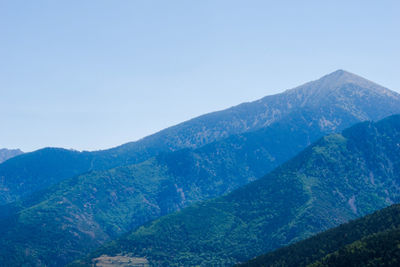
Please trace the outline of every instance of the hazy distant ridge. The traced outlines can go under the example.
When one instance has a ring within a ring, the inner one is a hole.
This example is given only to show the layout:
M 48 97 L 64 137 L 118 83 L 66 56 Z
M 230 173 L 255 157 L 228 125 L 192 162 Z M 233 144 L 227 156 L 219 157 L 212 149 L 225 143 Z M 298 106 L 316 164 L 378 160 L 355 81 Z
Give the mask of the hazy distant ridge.
M 24 153 L 21 150 L 17 149 L 10 149 L 2 148 L 4 149 L 0 149 L 0 163 L 1 163 L 11 158 L 19 155 Z

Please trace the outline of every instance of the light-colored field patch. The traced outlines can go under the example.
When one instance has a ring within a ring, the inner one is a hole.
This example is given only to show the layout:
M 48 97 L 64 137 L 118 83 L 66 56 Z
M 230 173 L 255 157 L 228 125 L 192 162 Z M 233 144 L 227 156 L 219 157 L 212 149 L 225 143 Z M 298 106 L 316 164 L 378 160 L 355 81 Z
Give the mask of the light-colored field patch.
M 94 259 L 93 260 L 94 266 L 99 267 L 123 266 L 126 267 L 148 267 L 150 266 L 148 260 L 145 258 L 139 257 L 121 256 L 123 255 L 115 256 L 111 256 L 103 255 L 99 257 Z

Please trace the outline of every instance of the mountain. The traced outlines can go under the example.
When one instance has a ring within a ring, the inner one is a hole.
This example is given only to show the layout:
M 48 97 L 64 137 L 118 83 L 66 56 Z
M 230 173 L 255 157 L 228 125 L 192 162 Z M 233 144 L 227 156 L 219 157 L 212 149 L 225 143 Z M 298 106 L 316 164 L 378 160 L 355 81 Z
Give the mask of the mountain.
M 63 180 L 85 172 L 102 170 L 139 163 L 164 152 L 176 151 L 185 148 L 195 149 L 210 143 L 224 139 L 230 136 L 259 130 L 267 128 L 276 123 L 286 123 L 287 118 L 293 118 L 298 113 L 307 113 L 314 121 L 309 121 L 310 125 L 323 134 L 339 131 L 357 122 L 367 120 L 377 120 L 392 114 L 400 113 L 400 95 L 383 87 L 343 70 L 339 70 L 317 80 L 279 94 L 265 97 L 254 102 L 246 103 L 221 111 L 215 112 L 201 116 L 166 129 L 137 141 L 107 150 L 91 152 L 80 152 L 54 148 L 48 148 L 25 154 L 14 158 L 0 165 L 0 205 L 12 202 Z M 273 158 L 280 151 L 272 151 L 271 154 Z M 308 144 L 315 140 L 309 139 Z
M 88 265 L 103 255 L 114 256 L 119 255 L 135 258 L 146 258 L 152 265 L 163 266 L 185 266 L 189 265 L 212 266 L 225 266 L 246 261 L 258 255 L 298 241 L 320 232 L 387 206 L 400 200 L 400 142 L 400 115 L 395 115 L 378 122 L 364 122 L 345 130 L 340 134 L 333 134 L 326 136 L 307 148 L 299 154 L 262 178 L 240 188 L 225 196 L 193 205 L 179 212 L 167 215 L 142 226 L 98 250 L 76 265 Z
M 102 243 L 112 239 L 155 218 L 180 209 L 192 203 L 225 194 L 259 177 L 302 149 L 310 139 L 314 139 L 321 134 L 318 127 L 309 127 L 308 113 L 297 113 L 285 122 L 276 123 L 267 128 L 253 132 L 232 136 L 226 139 L 206 145 L 197 149 L 185 149 L 160 155 L 138 164 L 120 167 L 105 171 L 95 171 L 67 179 L 45 190 L 39 191 L 24 199 L 0 208 L 0 245 L 10 248 L 0 253 L 0 260 L 14 266 L 29 262 L 33 264 L 61 265 L 96 248 Z M 27 246 L 33 255 L 25 255 Z M 14 259 L 7 255 L 21 255 Z
M 21 150 L 17 149 L 8 149 L 2 148 L 4 149 L 0 149 L 0 163 L 1 163 L 9 159 L 18 155 L 23 154 L 23 152 Z
M 258 257 L 246 263 L 239 265 L 244 267 L 261 266 L 289 266 L 287 267 L 316 266 L 400 266 L 400 205 L 397 204 L 383 209 L 374 213 L 361 218 L 339 226 L 288 246 Z
M 375 94 L 386 92 L 382 96 L 389 108 L 398 96 L 386 89 L 378 90 L 380 87 L 369 82 L 358 82 L 364 87 L 365 83 L 373 85 L 360 89 L 348 77 L 355 76 L 344 72 L 337 72 L 312 83 L 260 101 L 246 104 L 249 110 L 245 115 L 254 114 L 249 107 L 270 101 L 270 105 L 279 106 L 281 101 L 283 115 L 277 120 L 264 127 L 252 129 L 247 132 L 232 135 L 196 148 L 187 148 L 170 152 L 150 148 L 155 137 L 150 137 L 138 142 L 149 142 L 130 156 L 128 146 L 138 146 L 137 142 L 107 151 L 89 152 L 81 152 L 49 148 L 15 158 L 15 161 L 7 162 L 8 170 L 24 173 L 16 178 L 17 190 L 24 187 L 32 191 L 18 201 L 0 208 L 0 244 L 9 250 L 0 253 L 0 261 L 5 262 L 9 265 L 32 264 L 61 265 L 85 254 L 104 243 L 151 220 L 183 208 L 193 203 L 226 194 L 239 187 L 258 178 L 293 156 L 326 133 L 339 130 L 364 118 L 359 113 L 368 114 L 370 106 L 374 107 L 372 99 L 381 99 Z M 347 109 L 343 109 L 343 99 L 354 103 L 359 94 L 353 95 L 347 91 L 348 87 L 364 92 L 361 97 L 371 104 L 365 105 L 363 101 L 347 105 Z M 335 85 L 324 89 L 325 97 L 315 91 L 318 86 L 327 86 L 337 79 L 342 80 Z M 294 103 L 301 98 L 297 109 L 287 113 L 283 103 Z M 188 123 L 197 127 L 190 121 L 166 130 L 169 132 Z M 316 102 L 311 93 L 319 96 L 321 103 Z M 132 155 L 136 155 L 137 164 L 128 164 L 135 161 Z M 113 169 L 105 170 L 115 165 L 121 166 Z M 185 131 L 177 131 L 177 137 Z M 23 159 L 27 159 L 25 163 L 18 165 Z M 32 174 L 35 179 L 26 179 Z M 212 121 L 210 117 L 202 123 Z M 354 110 L 358 110 L 358 116 Z

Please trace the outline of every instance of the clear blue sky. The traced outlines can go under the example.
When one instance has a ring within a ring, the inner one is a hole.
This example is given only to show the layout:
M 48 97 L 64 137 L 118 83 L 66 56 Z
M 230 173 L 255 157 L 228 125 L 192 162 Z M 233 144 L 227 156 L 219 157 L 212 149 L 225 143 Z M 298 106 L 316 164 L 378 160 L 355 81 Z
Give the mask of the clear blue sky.
M 19 148 L 28 151 L 47 146 L 92 150 L 110 147 L 140 138 L 166 127 L 205 113 L 225 108 L 294 87 L 340 68 L 358 74 L 396 91 L 400 91 L 400 1 L 369 0 L 357 1 L 240 1 L 228 0 L 134 1 L 68 0 L 60 1 L 0 0 L 0 147 Z

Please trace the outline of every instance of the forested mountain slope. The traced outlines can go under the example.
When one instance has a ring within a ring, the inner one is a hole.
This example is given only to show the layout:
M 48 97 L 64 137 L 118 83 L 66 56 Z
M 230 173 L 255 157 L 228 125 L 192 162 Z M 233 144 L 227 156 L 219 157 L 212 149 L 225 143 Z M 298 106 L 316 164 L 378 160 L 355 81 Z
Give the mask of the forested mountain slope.
M 246 263 L 239 265 L 244 267 L 269 266 L 286 266 L 290 267 L 313 266 L 400 266 L 400 205 L 396 204 L 361 218 L 339 226 L 288 246 L 258 257 Z
M 165 266 L 198 265 L 204 266 L 217 265 L 230 265 L 248 260 L 260 254 L 303 239 L 311 235 L 364 215 L 399 201 L 400 193 L 400 116 L 396 115 L 375 123 L 369 122 L 360 123 L 338 134 L 326 136 L 299 154 L 264 177 L 241 188 L 223 197 L 193 205 L 181 211 L 163 217 L 145 225 L 100 249 L 81 263 L 90 264 L 92 260 L 104 254 L 112 256 L 119 254 L 135 257 L 145 257 L 152 264 Z

